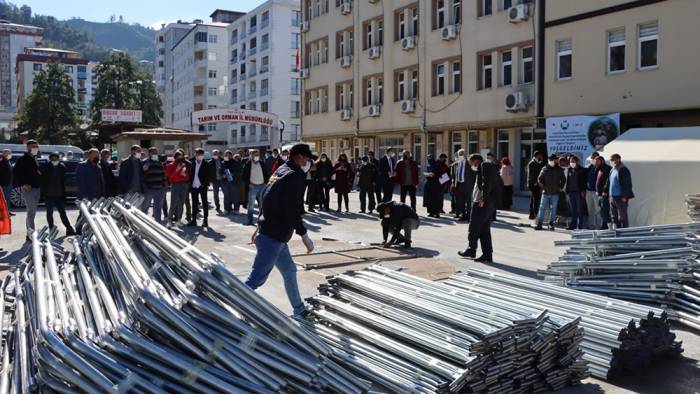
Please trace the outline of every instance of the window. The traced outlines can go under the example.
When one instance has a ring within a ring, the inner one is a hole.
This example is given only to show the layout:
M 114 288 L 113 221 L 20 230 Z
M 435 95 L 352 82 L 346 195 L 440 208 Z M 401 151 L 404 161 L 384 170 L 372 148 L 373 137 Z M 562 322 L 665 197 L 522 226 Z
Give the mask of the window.
M 502 7 L 503 10 L 507 10 L 512 7 L 512 0 L 503 0 Z
M 446 26 L 445 14 L 445 0 L 434 0 L 434 21 L 433 25 L 434 29 L 440 29 Z
M 451 72 L 452 70 L 451 79 L 451 86 L 450 93 L 457 93 L 461 92 L 462 81 L 461 74 L 461 62 L 457 61 L 453 61 L 451 64 Z
M 377 26 L 376 29 L 377 30 L 376 35 L 377 36 L 375 41 L 377 46 L 382 46 L 383 44 L 383 19 L 379 19 L 376 23 Z
M 347 30 L 345 31 L 341 31 L 336 33 L 336 59 L 345 56 L 351 56 L 353 51 L 353 34 L 352 30 Z
M 66 65 L 64 69 L 65 72 L 68 73 L 73 73 L 74 68 L 73 67 L 72 65 Z
M 215 123 L 209 123 L 207 126 L 207 130 L 210 131 L 216 131 L 217 129 L 217 124 Z
M 208 60 L 211 61 L 215 61 L 217 60 L 217 56 L 216 52 L 208 52 Z
M 373 46 L 373 27 L 372 22 L 369 22 L 365 24 L 365 37 L 364 48 L 365 50 L 372 46 Z
M 468 134 L 468 147 L 467 145 L 468 154 L 478 153 L 479 138 L 478 131 L 469 131 Z
M 415 69 L 410 72 L 411 82 L 411 98 L 413 99 L 417 99 L 418 97 L 419 90 L 418 89 L 418 71 L 419 70 Z
M 481 69 L 481 74 L 480 89 L 488 89 L 492 88 L 492 55 L 488 54 L 481 56 L 481 63 L 480 61 Z
M 557 80 L 567 80 L 572 78 L 572 45 L 570 40 L 557 41 Z
M 238 51 L 237 49 L 233 49 L 231 52 L 231 62 L 233 63 L 237 63 L 238 61 Z
M 480 2 L 480 9 L 479 16 L 485 16 L 492 15 L 493 10 L 492 9 L 492 0 L 479 0 Z
M 405 73 L 402 71 L 397 73 L 397 88 L 396 101 L 401 101 L 405 99 L 406 97 L 405 77 Z
M 625 30 L 623 29 L 613 30 L 608 32 L 608 62 L 607 69 L 609 74 L 624 72 L 625 68 Z
M 43 65 L 39 63 L 34 63 L 33 66 L 33 70 L 36 71 L 42 71 L 43 67 Z
M 455 24 L 460 24 L 461 22 L 461 0 L 452 0 L 452 23 Z
M 415 36 L 417 36 L 419 33 L 418 12 L 418 9 L 419 8 L 415 7 L 410 9 L 410 14 L 412 22 L 412 27 L 411 34 Z
M 299 72 L 297 59 L 296 55 L 291 55 L 290 58 L 290 67 L 292 72 Z
M 298 49 L 301 41 L 300 38 L 300 33 L 292 33 L 291 38 L 291 48 L 294 49 Z
M 521 50 L 521 83 L 526 84 L 532 83 L 534 79 L 534 70 L 533 47 L 523 47 Z
M 433 88 L 433 96 L 440 95 L 445 95 L 445 64 L 443 63 L 434 65 L 435 74 L 434 75 L 434 80 L 435 82 Z
M 499 159 L 509 155 L 509 135 L 508 131 L 504 130 L 498 130 L 497 139 L 497 147 L 496 158 Z
M 432 133 L 428 133 L 427 146 L 427 155 L 431 155 L 435 158 L 437 155 L 436 147 L 437 139 L 437 135 Z
M 217 96 L 217 88 L 215 87 L 209 87 L 208 90 L 208 96 Z
M 231 36 L 232 44 L 236 44 L 238 41 L 238 30 L 234 30 L 233 32 L 232 30 Z
M 208 73 L 208 78 L 213 78 L 211 79 L 217 78 L 217 70 L 209 70 Z
M 364 101 L 366 106 L 369 105 L 373 105 L 373 95 L 374 93 L 372 83 L 372 78 L 367 78 L 365 84 L 365 89 L 366 93 Z
M 394 40 L 397 41 L 409 36 L 414 36 L 418 35 L 418 15 L 417 6 L 409 6 L 395 11 L 394 16 Z
M 651 24 L 639 25 L 639 31 L 638 66 L 640 70 L 652 69 L 658 67 L 658 23 L 649 23 Z
M 512 86 L 512 51 L 506 51 L 501 53 L 501 86 Z
M 295 119 L 299 118 L 301 114 L 301 110 L 300 103 L 299 101 L 291 101 L 290 105 L 291 105 L 290 117 Z
M 260 73 L 264 73 L 269 71 L 269 58 L 268 56 L 264 56 L 261 61 L 261 64 Z
M 218 42 L 218 38 L 217 35 L 209 34 L 208 37 L 208 42 L 211 43 L 216 44 Z
M 397 29 L 396 40 L 400 40 L 406 37 L 407 36 L 406 27 L 407 29 L 406 23 L 406 19 L 405 14 L 402 10 L 401 12 L 397 13 Z
M 250 39 L 249 50 L 251 55 L 254 54 L 257 47 L 257 41 L 256 37 L 254 37 Z
M 301 92 L 301 83 L 299 78 L 292 78 L 290 82 L 290 93 L 293 95 L 299 95 Z
M 261 94 L 259 95 L 263 96 L 267 95 L 269 91 L 269 80 L 267 79 L 262 79 L 261 82 Z
M 207 41 L 207 32 L 197 32 L 194 37 L 195 43 L 202 42 L 206 43 Z
M 293 10 L 292 13 L 292 26 L 295 27 L 299 27 L 301 22 L 301 12 L 297 10 Z
M 383 78 L 381 77 L 377 77 L 376 80 L 377 92 L 376 99 L 376 103 L 379 104 L 383 104 Z
M 86 72 L 87 70 L 86 66 L 82 66 L 81 65 L 77 66 L 77 71 L 80 72 Z
M 270 15 L 269 11 L 265 11 L 262 13 L 261 22 L 262 28 L 264 28 L 268 26 L 270 21 Z M 294 21 L 294 13 L 300 13 L 300 11 L 293 11 L 293 18 L 292 18 Z
M 452 148 L 451 152 L 454 153 L 461 149 L 462 149 L 463 145 L 462 144 L 462 132 L 460 131 L 454 131 L 456 132 L 452 132 Z
M 264 34 L 261 39 L 261 51 L 269 48 L 269 34 Z
M 422 155 L 422 135 L 420 134 L 414 134 L 413 137 L 413 157 L 417 162 L 419 164 L 421 163 Z

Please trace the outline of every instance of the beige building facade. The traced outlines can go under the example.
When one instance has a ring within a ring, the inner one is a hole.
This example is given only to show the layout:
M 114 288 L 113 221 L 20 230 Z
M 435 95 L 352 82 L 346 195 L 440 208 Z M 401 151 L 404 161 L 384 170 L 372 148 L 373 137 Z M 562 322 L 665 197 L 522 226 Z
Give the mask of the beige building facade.
M 621 0 L 559 0 L 547 1 L 545 31 L 545 116 L 586 115 L 621 113 L 621 131 L 638 127 L 672 127 L 700 125 L 700 79 L 698 75 L 700 53 L 695 42 L 700 34 L 700 2 L 696 0 L 625 1 Z
M 535 5 L 512 1 L 434 0 L 428 1 L 302 0 L 302 54 L 303 98 L 302 137 L 304 141 L 314 142 L 318 151 L 326 153 L 334 159 L 342 152 L 352 157 L 360 157 L 373 150 L 379 158 L 387 146 L 411 151 L 419 163 L 424 163 L 428 154 L 435 156 L 445 153 L 450 157 L 461 147 L 472 153 L 494 152 L 498 157 L 509 156 L 516 166 L 516 185 L 520 183 L 521 173 L 533 149 L 539 148 L 545 136 L 532 129 L 536 122 L 535 93 Z M 519 13 L 512 18 L 509 11 L 514 6 Z

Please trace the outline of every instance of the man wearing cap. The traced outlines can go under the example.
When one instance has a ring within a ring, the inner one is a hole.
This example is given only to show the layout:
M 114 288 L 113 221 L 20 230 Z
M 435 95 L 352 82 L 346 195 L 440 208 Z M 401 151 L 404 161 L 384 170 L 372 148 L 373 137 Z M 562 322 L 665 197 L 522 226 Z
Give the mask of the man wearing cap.
M 303 205 L 303 198 L 306 174 L 312 165 L 310 161 L 317 158 L 306 144 L 296 144 L 290 151 L 289 160 L 279 167 L 270 180 L 263 194 L 261 211 L 256 232 L 253 237 L 257 250 L 252 270 L 246 282 L 250 288 L 256 289 L 265 283 L 273 267 L 276 266 L 282 275 L 286 292 L 292 306 L 295 316 L 303 316 L 307 310 L 299 293 L 296 275 L 296 266 L 289 251 L 287 243 L 295 232 L 301 236 L 309 254 L 313 251 L 314 247 L 302 220 Z

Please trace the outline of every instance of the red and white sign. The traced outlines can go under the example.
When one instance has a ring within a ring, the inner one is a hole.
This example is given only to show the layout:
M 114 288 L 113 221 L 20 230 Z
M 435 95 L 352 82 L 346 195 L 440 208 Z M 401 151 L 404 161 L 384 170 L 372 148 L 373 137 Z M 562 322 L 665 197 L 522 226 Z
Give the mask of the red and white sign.
M 277 115 L 270 113 L 250 110 L 238 109 L 211 109 L 207 110 L 197 111 L 192 113 L 192 125 L 198 125 L 222 122 L 239 122 L 248 123 L 271 127 L 278 127 L 279 121 Z
M 141 123 L 142 121 L 142 110 L 110 109 L 101 109 L 101 118 L 103 122 L 118 122 Z

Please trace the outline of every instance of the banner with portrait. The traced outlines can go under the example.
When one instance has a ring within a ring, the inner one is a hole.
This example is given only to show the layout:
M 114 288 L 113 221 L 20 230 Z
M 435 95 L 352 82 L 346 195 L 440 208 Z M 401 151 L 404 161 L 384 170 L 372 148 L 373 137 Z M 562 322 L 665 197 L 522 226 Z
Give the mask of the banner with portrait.
M 548 154 L 576 154 L 582 161 L 589 157 L 594 151 L 602 149 L 607 144 L 619 136 L 620 132 L 620 113 L 597 116 L 572 116 L 547 118 L 546 137 Z

